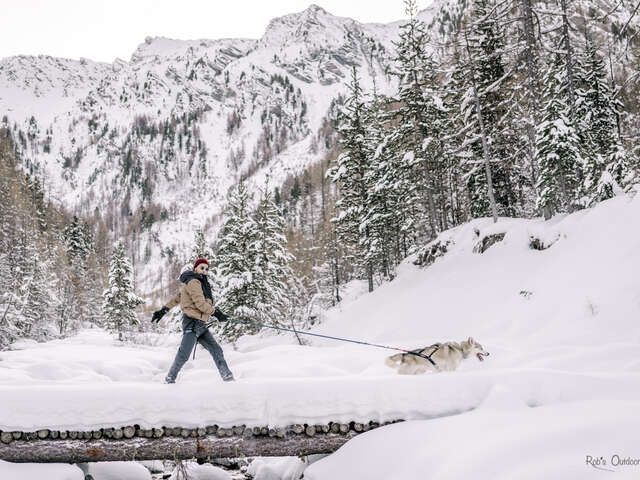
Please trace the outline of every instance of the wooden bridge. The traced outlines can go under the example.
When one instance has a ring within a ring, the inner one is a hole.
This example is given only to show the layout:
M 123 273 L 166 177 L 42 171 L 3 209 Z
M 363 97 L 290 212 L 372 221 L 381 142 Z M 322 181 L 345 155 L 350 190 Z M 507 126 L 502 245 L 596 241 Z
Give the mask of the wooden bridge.
M 241 425 L 228 428 L 212 425 L 199 428 L 163 427 L 144 429 L 136 425 L 88 431 L 66 431 L 43 429 L 34 432 L 8 431 L 0 432 L 0 459 L 12 462 L 67 463 L 172 459 L 176 460 L 195 459 L 207 461 L 217 458 L 231 458 L 265 456 L 303 456 L 313 454 L 331 453 L 358 434 L 380 426 L 401 421 L 397 420 L 391 422 L 347 423 L 333 422 L 321 425 L 299 424 L 282 427 L 248 427 Z

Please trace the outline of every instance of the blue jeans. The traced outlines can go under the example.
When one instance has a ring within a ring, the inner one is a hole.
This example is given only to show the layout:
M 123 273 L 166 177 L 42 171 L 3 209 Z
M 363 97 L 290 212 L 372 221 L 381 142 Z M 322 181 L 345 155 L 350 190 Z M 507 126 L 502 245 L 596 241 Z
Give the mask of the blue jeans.
M 224 358 L 223 350 L 215 340 L 210 332 L 200 320 L 194 319 L 183 314 L 182 323 L 183 335 L 181 343 L 173 363 L 167 376 L 168 379 L 175 380 L 179 372 L 188 359 L 197 341 L 211 354 L 220 374 L 223 379 L 227 378 L 232 375 Z

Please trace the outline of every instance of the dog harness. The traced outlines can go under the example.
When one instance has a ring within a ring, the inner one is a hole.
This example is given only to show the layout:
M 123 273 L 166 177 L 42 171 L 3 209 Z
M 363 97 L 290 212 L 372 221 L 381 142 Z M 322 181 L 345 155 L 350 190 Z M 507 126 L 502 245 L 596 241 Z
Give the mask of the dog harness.
M 440 347 L 440 345 L 435 343 L 434 347 L 434 349 L 429 355 L 425 355 L 420 352 L 424 349 L 422 349 L 410 351 L 406 352 L 409 354 L 415 355 L 428 360 L 433 366 L 437 368 L 437 363 L 436 365 L 435 361 L 430 357 L 437 352 Z

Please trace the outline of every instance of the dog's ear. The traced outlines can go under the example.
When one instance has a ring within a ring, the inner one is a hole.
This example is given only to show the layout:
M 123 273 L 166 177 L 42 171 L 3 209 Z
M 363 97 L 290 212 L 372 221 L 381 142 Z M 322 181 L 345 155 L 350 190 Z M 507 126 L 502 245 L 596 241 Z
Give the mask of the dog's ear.
M 475 340 L 471 337 L 469 337 L 467 341 L 468 341 L 469 344 L 474 344 L 475 342 Z

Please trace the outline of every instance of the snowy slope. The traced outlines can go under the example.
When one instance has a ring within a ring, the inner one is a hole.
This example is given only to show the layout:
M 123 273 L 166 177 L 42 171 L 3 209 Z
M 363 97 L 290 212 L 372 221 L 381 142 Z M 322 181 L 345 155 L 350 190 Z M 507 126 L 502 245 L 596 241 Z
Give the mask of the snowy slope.
M 344 309 L 326 326 L 326 331 L 352 335 L 358 333 L 371 340 L 387 339 L 413 346 L 473 335 L 492 353 L 481 372 L 513 372 L 526 388 L 518 388 L 495 374 L 492 386 L 477 409 L 467 413 L 432 420 L 393 425 L 357 437 L 334 454 L 308 467 L 304 477 L 312 480 L 339 479 L 395 480 L 415 477 L 418 472 L 429 472 L 430 479 L 559 479 L 639 478 L 640 460 L 636 447 L 640 442 L 638 371 L 640 364 L 640 290 L 638 280 L 640 261 L 640 196 L 633 201 L 623 197 L 551 222 L 512 220 L 493 224 L 479 220 L 444 233 L 439 240 L 455 240 L 453 249 L 424 272 L 409 269 L 378 294 L 390 302 L 368 301 L 364 296 Z M 481 255 L 471 252 L 477 237 L 473 229 L 480 229 L 480 236 L 507 231 L 505 239 Z M 531 235 L 553 245 L 543 252 L 527 249 Z M 456 373 L 459 394 L 468 381 Z M 438 384 L 433 383 L 436 394 L 442 393 Z M 613 382 L 608 385 L 600 383 L 605 377 Z
M 640 420 L 638 416 L 638 403 L 615 400 L 605 402 L 592 400 L 531 408 L 518 402 L 519 398 L 504 386 L 498 386 L 478 409 L 464 414 L 432 420 L 400 423 L 367 433 L 352 440 L 334 454 L 310 466 L 304 473 L 305 480 L 339 480 L 343 479 L 392 480 L 416 478 L 419 472 L 427 472 L 430 480 L 484 479 L 553 480 L 578 479 L 589 480 L 613 478 L 626 480 L 637 479 L 640 472 L 640 461 L 630 465 L 622 463 L 628 458 L 638 460 L 637 447 L 640 437 Z
M 547 222 L 540 220 L 502 219 L 495 225 L 488 219 L 479 219 L 442 233 L 438 240 L 453 240 L 454 244 L 445 255 L 424 271 L 407 264 L 399 280 L 384 285 L 370 295 L 330 313 L 324 331 L 362 337 L 369 340 L 386 340 L 416 346 L 444 340 L 462 340 L 471 334 L 484 345 L 490 337 L 492 351 L 499 353 L 490 360 L 497 366 L 513 365 L 515 358 L 520 365 L 592 370 L 596 367 L 633 371 L 640 365 L 634 357 L 632 348 L 640 339 L 639 325 L 634 322 L 640 303 L 637 274 L 640 263 L 640 198 L 621 197 L 565 217 L 557 216 Z M 473 230 L 479 230 L 480 238 L 498 232 L 506 232 L 505 239 L 482 254 L 472 252 L 479 238 Z M 568 348 L 576 347 L 571 355 L 550 360 L 542 352 L 552 353 L 560 346 Z M 530 237 L 539 238 L 552 247 L 542 251 L 529 249 Z M 617 352 L 609 365 L 605 352 L 608 347 Z M 620 355 L 628 356 L 628 360 L 620 363 Z
M 187 363 L 177 385 L 161 385 L 180 338 L 174 337 L 155 346 L 120 346 L 100 331 L 88 331 L 77 337 L 43 344 L 19 343 L 15 351 L 3 352 L 0 357 L 1 429 L 86 429 L 136 423 L 147 426 L 238 425 L 279 425 L 304 422 L 424 419 L 463 412 L 481 405 L 496 385 L 503 385 L 528 408 L 588 400 L 633 402 L 640 408 L 640 323 L 640 292 L 636 278 L 640 265 L 640 197 L 631 200 L 625 196 L 547 223 L 537 220 L 501 220 L 495 225 L 481 219 L 442 234 L 454 243 L 447 254 L 428 268 L 418 268 L 407 261 L 396 280 L 327 313 L 327 320 L 318 332 L 406 347 L 421 347 L 437 341 L 459 341 L 473 335 L 492 355 L 483 363 L 470 358 L 458 372 L 417 376 L 401 376 L 384 366 L 385 350 L 314 339 L 312 346 L 299 346 L 288 336 L 244 337 L 236 350 L 226 345 L 226 356 L 238 382 L 223 385 L 204 351 L 199 351 L 196 361 Z M 478 237 L 474 229 L 480 230 L 480 237 L 493 232 L 506 232 L 505 239 L 482 254 L 472 252 Z M 541 252 L 528 248 L 531 234 L 553 246 Z M 193 407 L 185 412 L 183 405 L 186 398 Z

